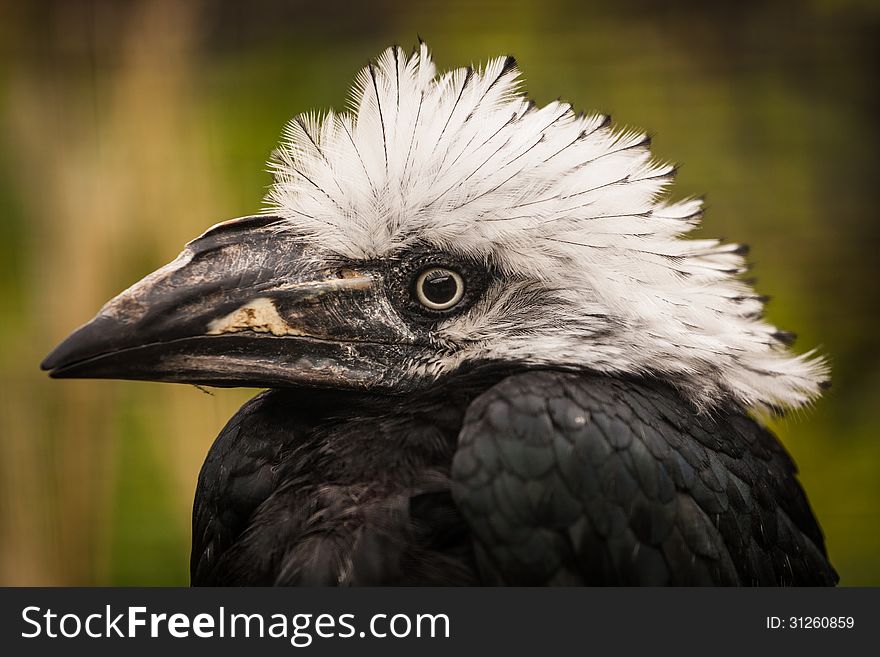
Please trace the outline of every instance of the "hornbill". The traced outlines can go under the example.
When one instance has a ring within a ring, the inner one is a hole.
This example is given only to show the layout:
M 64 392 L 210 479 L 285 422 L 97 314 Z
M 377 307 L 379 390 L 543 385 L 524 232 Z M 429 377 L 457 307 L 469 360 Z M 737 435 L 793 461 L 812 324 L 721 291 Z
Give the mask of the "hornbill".
M 744 247 L 709 239 L 683 239 L 701 220 L 699 199 L 672 201 L 665 192 L 676 169 L 653 160 L 645 134 L 612 128 L 608 116 L 577 114 L 563 101 L 539 107 L 522 93 L 515 61 L 508 57 L 438 75 L 424 43 L 408 55 L 393 46 L 358 74 L 349 111 L 293 118 L 270 164 L 274 177 L 263 213 L 220 223 L 186 245 L 181 255 L 113 299 L 49 355 L 41 366 L 57 378 L 112 378 L 265 388 L 232 418 L 211 447 L 199 476 L 193 514 L 191 578 L 194 585 L 516 584 L 749 585 L 833 584 L 838 580 L 790 455 L 758 418 L 812 403 L 828 380 L 826 363 L 812 353 L 795 357 L 786 349 L 790 336 L 762 320 L 763 299 L 742 279 Z

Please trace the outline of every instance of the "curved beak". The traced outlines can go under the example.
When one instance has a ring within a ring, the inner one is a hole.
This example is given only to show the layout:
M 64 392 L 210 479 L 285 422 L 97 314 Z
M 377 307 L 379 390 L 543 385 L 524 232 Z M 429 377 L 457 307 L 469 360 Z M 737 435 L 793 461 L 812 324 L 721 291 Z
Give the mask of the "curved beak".
M 415 337 L 391 306 L 384 291 L 381 271 L 326 265 L 295 236 L 283 230 L 278 217 L 254 216 L 221 223 L 187 245 L 179 257 L 106 303 L 96 317 L 67 337 L 40 365 L 54 378 L 111 378 L 175 382 L 220 386 L 270 387 L 297 385 L 401 389 L 406 363 L 416 356 Z

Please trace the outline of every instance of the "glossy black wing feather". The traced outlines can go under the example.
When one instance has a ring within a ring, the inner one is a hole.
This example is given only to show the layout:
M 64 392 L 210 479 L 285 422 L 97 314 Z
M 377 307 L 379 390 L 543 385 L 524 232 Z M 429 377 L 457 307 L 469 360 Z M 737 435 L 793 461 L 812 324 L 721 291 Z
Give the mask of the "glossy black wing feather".
M 822 534 L 796 477 L 796 467 L 780 443 L 767 429 L 734 408 L 700 415 L 673 389 L 661 383 L 552 372 L 532 372 L 509 377 L 477 398 L 466 414 L 452 470 L 454 496 L 474 536 L 478 564 L 485 580 L 491 584 L 830 585 L 838 579 L 828 561 Z

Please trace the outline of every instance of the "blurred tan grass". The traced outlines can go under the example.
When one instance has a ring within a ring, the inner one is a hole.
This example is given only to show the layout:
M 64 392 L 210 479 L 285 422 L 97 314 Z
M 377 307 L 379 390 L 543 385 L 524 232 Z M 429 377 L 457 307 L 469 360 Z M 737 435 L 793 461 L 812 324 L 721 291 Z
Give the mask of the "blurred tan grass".
M 7 88 L 8 126 L 18 158 L 15 183 L 24 200 L 35 236 L 23 247 L 29 250 L 25 309 L 4 332 L 2 425 L 6 435 L 2 443 L 3 531 L 0 580 L 9 584 L 85 584 L 117 581 L 118 549 L 151 549 L 149 532 L 143 532 L 141 547 L 114 534 L 119 489 L 126 487 L 127 467 L 148 458 L 155 461 L 153 489 L 139 491 L 149 502 L 140 509 L 148 517 L 123 519 L 128 525 L 154 527 L 171 536 L 178 564 L 169 572 L 153 572 L 153 583 L 185 582 L 185 563 L 176 550 L 189 539 L 188 507 L 200 463 L 211 439 L 248 393 L 206 396 L 195 389 L 101 382 L 53 383 L 35 369 L 47 345 L 57 342 L 118 291 L 119 281 L 135 280 L 163 261 L 173 258 L 184 243 L 227 214 L 231 206 L 212 162 L 210 125 L 192 94 L 196 3 L 149 2 L 130 15 L 118 40 L 118 66 L 113 70 L 92 69 L 100 103 L 84 94 L 76 76 L 35 77 L 29 70 L 13 71 Z M 121 443 L 120 434 L 138 442 L 135 450 Z M 72 29 L 65 36 L 72 40 L 89 36 Z M 77 21 L 61 14 L 58 22 L 76 27 Z M 133 252 L 144 260 L 132 262 Z

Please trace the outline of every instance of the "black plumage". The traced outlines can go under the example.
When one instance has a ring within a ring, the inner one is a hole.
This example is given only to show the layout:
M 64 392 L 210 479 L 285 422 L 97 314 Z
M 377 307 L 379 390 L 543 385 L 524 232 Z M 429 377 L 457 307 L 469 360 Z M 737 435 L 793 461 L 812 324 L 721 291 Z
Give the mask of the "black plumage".
M 658 381 L 532 370 L 509 376 L 481 374 L 459 377 L 434 390 L 406 398 L 334 391 L 272 390 L 246 404 L 219 435 L 200 474 L 193 519 L 192 583 L 196 584 L 520 584 L 828 585 L 837 582 L 819 528 L 797 479 L 793 462 L 775 436 L 737 408 L 728 407 L 700 414 L 673 388 Z

